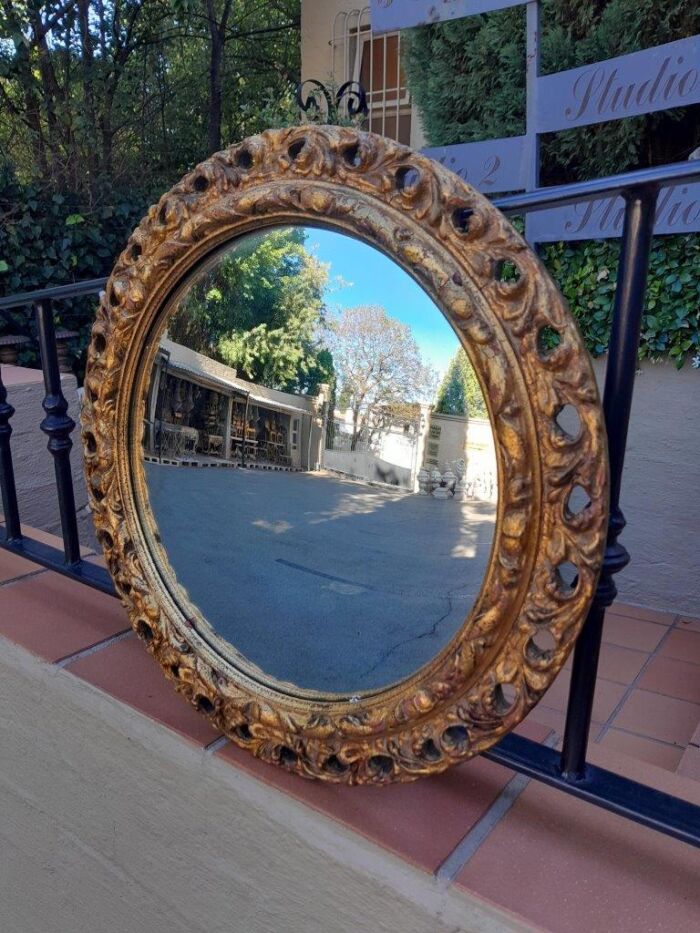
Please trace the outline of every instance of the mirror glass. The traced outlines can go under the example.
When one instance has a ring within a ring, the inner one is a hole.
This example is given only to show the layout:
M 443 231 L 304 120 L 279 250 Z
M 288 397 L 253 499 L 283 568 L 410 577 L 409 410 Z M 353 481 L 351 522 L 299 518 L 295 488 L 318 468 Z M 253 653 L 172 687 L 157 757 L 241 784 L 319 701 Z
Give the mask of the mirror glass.
M 384 688 L 413 674 L 446 646 L 467 618 L 481 587 L 489 559 L 496 515 L 497 477 L 493 436 L 478 381 L 452 328 L 432 300 L 402 267 L 372 246 L 335 230 L 312 227 L 271 227 L 235 240 L 197 269 L 174 296 L 163 319 L 146 399 L 142 444 L 150 507 L 169 561 L 181 587 L 206 622 L 195 623 L 220 651 L 225 642 L 270 677 L 302 689 L 348 697 Z

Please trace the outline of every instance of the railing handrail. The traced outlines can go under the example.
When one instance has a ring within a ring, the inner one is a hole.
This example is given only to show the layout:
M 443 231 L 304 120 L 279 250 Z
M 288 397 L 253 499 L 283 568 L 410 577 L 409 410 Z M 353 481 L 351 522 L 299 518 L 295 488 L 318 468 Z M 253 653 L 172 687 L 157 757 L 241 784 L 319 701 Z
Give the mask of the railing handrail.
M 492 203 L 503 212 L 507 214 L 531 212 L 630 191 L 640 188 L 659 188 L 674 182 L 690 182 L 700 180 L 700 159 L 635 170 L 603 178 L 540 188 L 530 191 L 493 199 Z
M 507 214 L 534 212 L 556 206 L 562 206 L 600 197 L 616 194 L 642 187 L 661 187 L 674 182 L 687 183 L 700 180 L 700 159 L 635 170 L 592 180 L 538 188 L 534 190 L 492 199 L 492 203 L 500 210 Z M 0 311 L 24 306 L 46 299 L 68 299 L 98 292 L 104 288 L 107 281 L 106 277 L 76 282 L 13 295 L 0 299 Z
M 32 304 L 39 301 L 53 299 L 57 300 L 68 299 L 94 293 L 99 293 L 106 285 L 107 277 L 95 279 L 85 280 L 28 292 L 20 293 L 0 299 L 0 311 Z

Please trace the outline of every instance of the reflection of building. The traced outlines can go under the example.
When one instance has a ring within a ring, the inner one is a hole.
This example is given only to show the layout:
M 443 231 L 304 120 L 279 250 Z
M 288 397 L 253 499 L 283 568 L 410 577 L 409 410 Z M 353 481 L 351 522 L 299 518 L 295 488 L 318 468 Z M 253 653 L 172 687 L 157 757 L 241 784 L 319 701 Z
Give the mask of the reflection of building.
M 401 63 L 401 35 L 397 32 L 375 37 L 370 28 L 369 7 L 352 0 L 301 0 L 301 32 L 302 78 L 313 78 L 339 86 L 348 81 L 359 81 L 366 90 L 369 115 L 364 127 L 418 149 L 425 145 L 416 109 L 411 104 Z
M 249 382 L 238 377 L 234 369 L 163 337 L 154 365 L 146 408 L 145 445 L 148 457 L 182 463 L 235 464 L 250 466 L 270 466 L 299 470 L 317 469 L 321 464 L 324 406 L 327 389 L 321 385 L 319 395 L 312 397 L 282 392 Z
M 352 411 L 336 411 L 329 425 L 324 462 L 326 469 L 367 481 L 386 483 L 414 491 L 418 489 L 417 475 L 422 465 L 445 472 L 455 461 L 464 460 L 466 467 L 464 485 L 468 497 L 488 501 L 497 501 L 497 468 L 494 442 L 490 422 L 486 419 L 449 415 L 435 412 L 427 405 L 406 406 L 406 416 L 387 420 L 381 429 L 369 435 L 363 434 L 353 443 Z

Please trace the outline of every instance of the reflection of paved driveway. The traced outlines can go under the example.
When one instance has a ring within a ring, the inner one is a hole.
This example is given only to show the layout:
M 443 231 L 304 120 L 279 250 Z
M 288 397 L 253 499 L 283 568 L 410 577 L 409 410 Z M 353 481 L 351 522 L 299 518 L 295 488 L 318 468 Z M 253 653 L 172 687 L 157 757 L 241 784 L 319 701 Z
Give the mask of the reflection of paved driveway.
M 378 688 L 412 673 L 444 646 L 462 622 L 478 592 L 489 555 L 495 508 L 487 503 L 461 504 L 366 486 L 322 474 L 300 474 L 229 469 L 188 469 L 146 464 L 151 500 L 163 541 L 179 579 L 213 627 L 247 657 L 272 675 L 310 689 L 349 692 Z

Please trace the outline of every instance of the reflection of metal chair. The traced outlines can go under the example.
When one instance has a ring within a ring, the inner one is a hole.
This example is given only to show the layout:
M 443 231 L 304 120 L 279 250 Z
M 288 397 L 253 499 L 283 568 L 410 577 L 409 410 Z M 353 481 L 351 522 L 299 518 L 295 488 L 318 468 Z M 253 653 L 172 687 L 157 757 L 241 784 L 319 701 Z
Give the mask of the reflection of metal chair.
M 223 454 L 224 437 L 220 435 L 207 435 L 207 452 L 214 456 L 222 456 Z
M 164 422 L 160 422 L 161 452 L 162 455 L 169 458 L 175 458 L 181 456 L 182 452 L 183 438 L 180 429 L 176 425 Z
M 183 426 L 180 429 L 182 437 L 182 442 L 181 447 L 183 454 L 195 454 L 198 438 L 198 433 L 197 429 Z
M 187 454 L 193 454 L 196 448 L 198 433 L 196 429 L 165 422 L 156 422 L 156 428 L 160 435 L 160 455 L 175 459 Z

